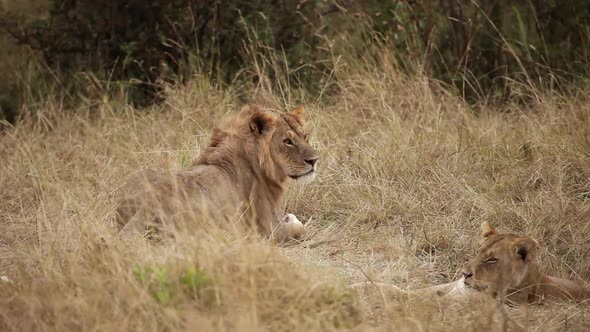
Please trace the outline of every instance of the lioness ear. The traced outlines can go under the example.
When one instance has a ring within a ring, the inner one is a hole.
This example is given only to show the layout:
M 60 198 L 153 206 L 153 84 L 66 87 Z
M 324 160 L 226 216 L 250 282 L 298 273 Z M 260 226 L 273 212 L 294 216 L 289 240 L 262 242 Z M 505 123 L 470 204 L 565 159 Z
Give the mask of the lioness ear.
M 256 136 L 260 136 L 268 134 L 273 132 L 275 128 L 275 123 L 276 119 L 271 115 L 257 109 L 250 115 L 249 125 L 251 132 L 255 134 Z
M 535 256 L 538 246 L 537 241 L 529 237 L 527 237 L 520 241 L 515 244 L 515 252 L 517 256 L 525 262 L 532 260 Z
M 496 230 L 487 222 L 483 222 L 480 227 L 481 231 L 481 234 L 482 238 L 486 238 L 491 235 L 496 234 Z

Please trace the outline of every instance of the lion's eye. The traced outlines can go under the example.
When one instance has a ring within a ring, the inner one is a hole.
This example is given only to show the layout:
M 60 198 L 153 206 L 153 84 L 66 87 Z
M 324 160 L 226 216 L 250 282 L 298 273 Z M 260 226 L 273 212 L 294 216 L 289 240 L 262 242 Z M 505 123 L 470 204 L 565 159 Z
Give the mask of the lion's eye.
M 286 139 L 282 142 L 287 146 L 293 146 L 293 141 L 290 139 Z
M 498 260 L 499 259 L 491 258 L 489 259 L 488 259 L 483 263 L 488 264 L 493 264 L 497 262 Z
M 307 141 L 309 137 L 309 135 L 308 134 L 304 134 L 304 139 Z

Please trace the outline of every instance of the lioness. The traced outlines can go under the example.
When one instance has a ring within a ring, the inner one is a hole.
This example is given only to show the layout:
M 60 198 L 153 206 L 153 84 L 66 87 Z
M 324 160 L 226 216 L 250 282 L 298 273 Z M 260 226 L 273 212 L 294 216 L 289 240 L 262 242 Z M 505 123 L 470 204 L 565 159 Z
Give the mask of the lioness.
M 292 214 L 282 215 L 280 210 L 287 178 L 305 182 L 312 182 L 316 176 L 318 155 L 308 142 L 308 135 L 304 132 L 302 114 L 303 109 L 299 107 L 289 112 L 264 111 L 255 106 L 246 106 L 236 115 L 221 123 L 213 132 L 209 144 L 191 166 L 172 175 L 167 175 L 151 170 L 142 171 L 131 179 L 123 189 L 124 197 L 117 209 L 117 223 L 123 228 L 119 231 L 124 235 L 143 233 L 151 226 L 159 228 L 174 216 L 184 213 L 200 216 L 206 215 L 216 220 L 222 219 L 231 220 L 243 219 L 266 236 L 271 236 L 278 241 L 302 237 L 304 230 L 302 223 Z
M 572 280 L 549 276 L 543 273 L 536 260 L 537 251 L 539 246 L 537 241 L 528 235 L 505 234 L 499 234 L 489 223 L 485 222 L 481 226 L 481 234 L 480 247 L 475 257 L 469 261 L 463 274 L 466 286 L 479 290 L 485 290 L 494 296 L 505 296 L 507 301 L 514 303 L 538 303 L 547 300 L 551 301 L 570 300 L 578 301 L 590 298 L 590 291 Z
M 413 294 L 425 297 L 446 296 L 452 296 L 456 298 L 462 298 L 473 295 L 477 291 L 483 291 L 514 304 L 535 303 L 540 303 L 544 301 L 554 301 L 571 300 L 578 301 L 590 298 L 590 291 L 573 281 L 561 278 L 544 275 L 537 263 L 536 258 L 539 243 L 530 236 L 510 234 L 499 234 L 489 223 L 485 222 L 481 226 L 481 234 L 480 247 L 475 257 L 466 264 L 463 276 L 460 280 L 446 284 L 427 287 L 407 292 L 394 285 L 369 282 L 358 283 L 349 286 L 356 289 L 377 289 L 388 294 Z

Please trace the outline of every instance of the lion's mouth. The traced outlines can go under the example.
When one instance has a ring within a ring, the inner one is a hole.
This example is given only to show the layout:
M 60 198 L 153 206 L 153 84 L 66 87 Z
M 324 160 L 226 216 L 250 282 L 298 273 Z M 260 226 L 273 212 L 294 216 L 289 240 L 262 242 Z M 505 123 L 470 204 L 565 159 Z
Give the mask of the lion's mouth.
M 312 174 L 316 171 L 315 167 L 312 167 L 310 170 L 302 174 L 296 175 L 291 175 L 289 176 L 293 179 L 296 179 L 307 176 Z
M 472 282 L 467 282 L 467 278 L 466 280 L 465 278 L 463 282 L 466 287 L 481 292 L 486 290 L 487 288 L 487 286 L 481 284 L 477 284 Z
M 313 168 L 306 172 L 306 173 L 298 175 L 292 175 L 290 176 L 292 179 L 306 183 L 311 182 L 315 179 L 315 167 L 313 167 Z
M 296 180 L 303 177 L 311 175 L 315 172 L 313 169 L 308 172 L 300 175 L 292 175 L 290 176 L 291 178 Z
M 300 176 L 298 177 L 300 177 L 304 176 L 309 175 L 315 172 L 315 170 L 313 167 L 311 170 L 304 174 Z

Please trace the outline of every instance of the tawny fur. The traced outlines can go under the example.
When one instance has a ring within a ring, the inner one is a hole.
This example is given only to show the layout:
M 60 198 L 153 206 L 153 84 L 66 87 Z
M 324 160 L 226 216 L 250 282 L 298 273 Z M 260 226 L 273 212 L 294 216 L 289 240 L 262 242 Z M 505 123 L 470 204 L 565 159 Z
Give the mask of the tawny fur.
M 528 235 L 504 234 L 497 233 L 495 229 L 489 224 L 484 222 L 481 227 L 481 235 L 480 246 L 476 255 L 466 266 L 465 277 L 465 283 L 470 287 L 486 291 L 492 295 L 504 297 L 510 303 L 538 303 L 548 301 L 580 301 L 590 298 L 590 291 L 576 282 L 566 279 L 545 275 L 537 262 L 538 242 Z
M 538 243 L 532 237 L 512 234 L 498 234 L 492 226 L 484 222 L 481 227 L 482 236 L 477 254 L 466 266 L 463 278 L 454 282 L 407 291 L 391 284 L 364 282 L 354 284 L 348 287 L 361 291 L 377 291 L 382 294 L 392 296 L 409 295 L 433 298 L 440 296 L 451 297 L 455 299 L 463 299 L 478 293 L 486 292 L 493 296 L 514 304 L 568 301 L 581 301 L 590 298 L 590 291 L 579 284 L 571 280 L 544 275 L 536 260 L 536 254 L 538 250 Z
M 401 296 L 410 297 L 418 297 L 426 299 L 433 299 L 441 297 L 456 299 L 465 299 L 469 296 L 479 293 L 475 290 L 465 286 L 464 279 L 460 279 L 460 280 L 444 284 L 409 290 L 405 290 L 395 285 L 368 281 L 353 284 L 348 287 L 362 293 L 369 294 L 377 292 L 383 296 L 392 297 L 397 297 Z
M 307 136 L 304 131 L 300 107 L 288 113 L 264 111 L 254 106 L 247 106 L 238 114 L 228 119 L 213 131 L 209 144 L 191 166 L 172 175 L 167 175 L 151 170 L 144 170 L 133 177 L 123 189 L 123 198 L 117 210 L 118 221 L 122 234 L 143 233 L 151 226 L 158 227 L 174 224 L 171 219 L 186 212 L 192 218 L 205 218 L 250 224 L 266 236 L 273 236 L 278 242 L 291 238 L 300 238 L 303 234 L 303 226 L 294 215 L 283 216 L 281 209 L 287 178 L 312 180 L 315 175 L 317 154 L 307 141 Z

